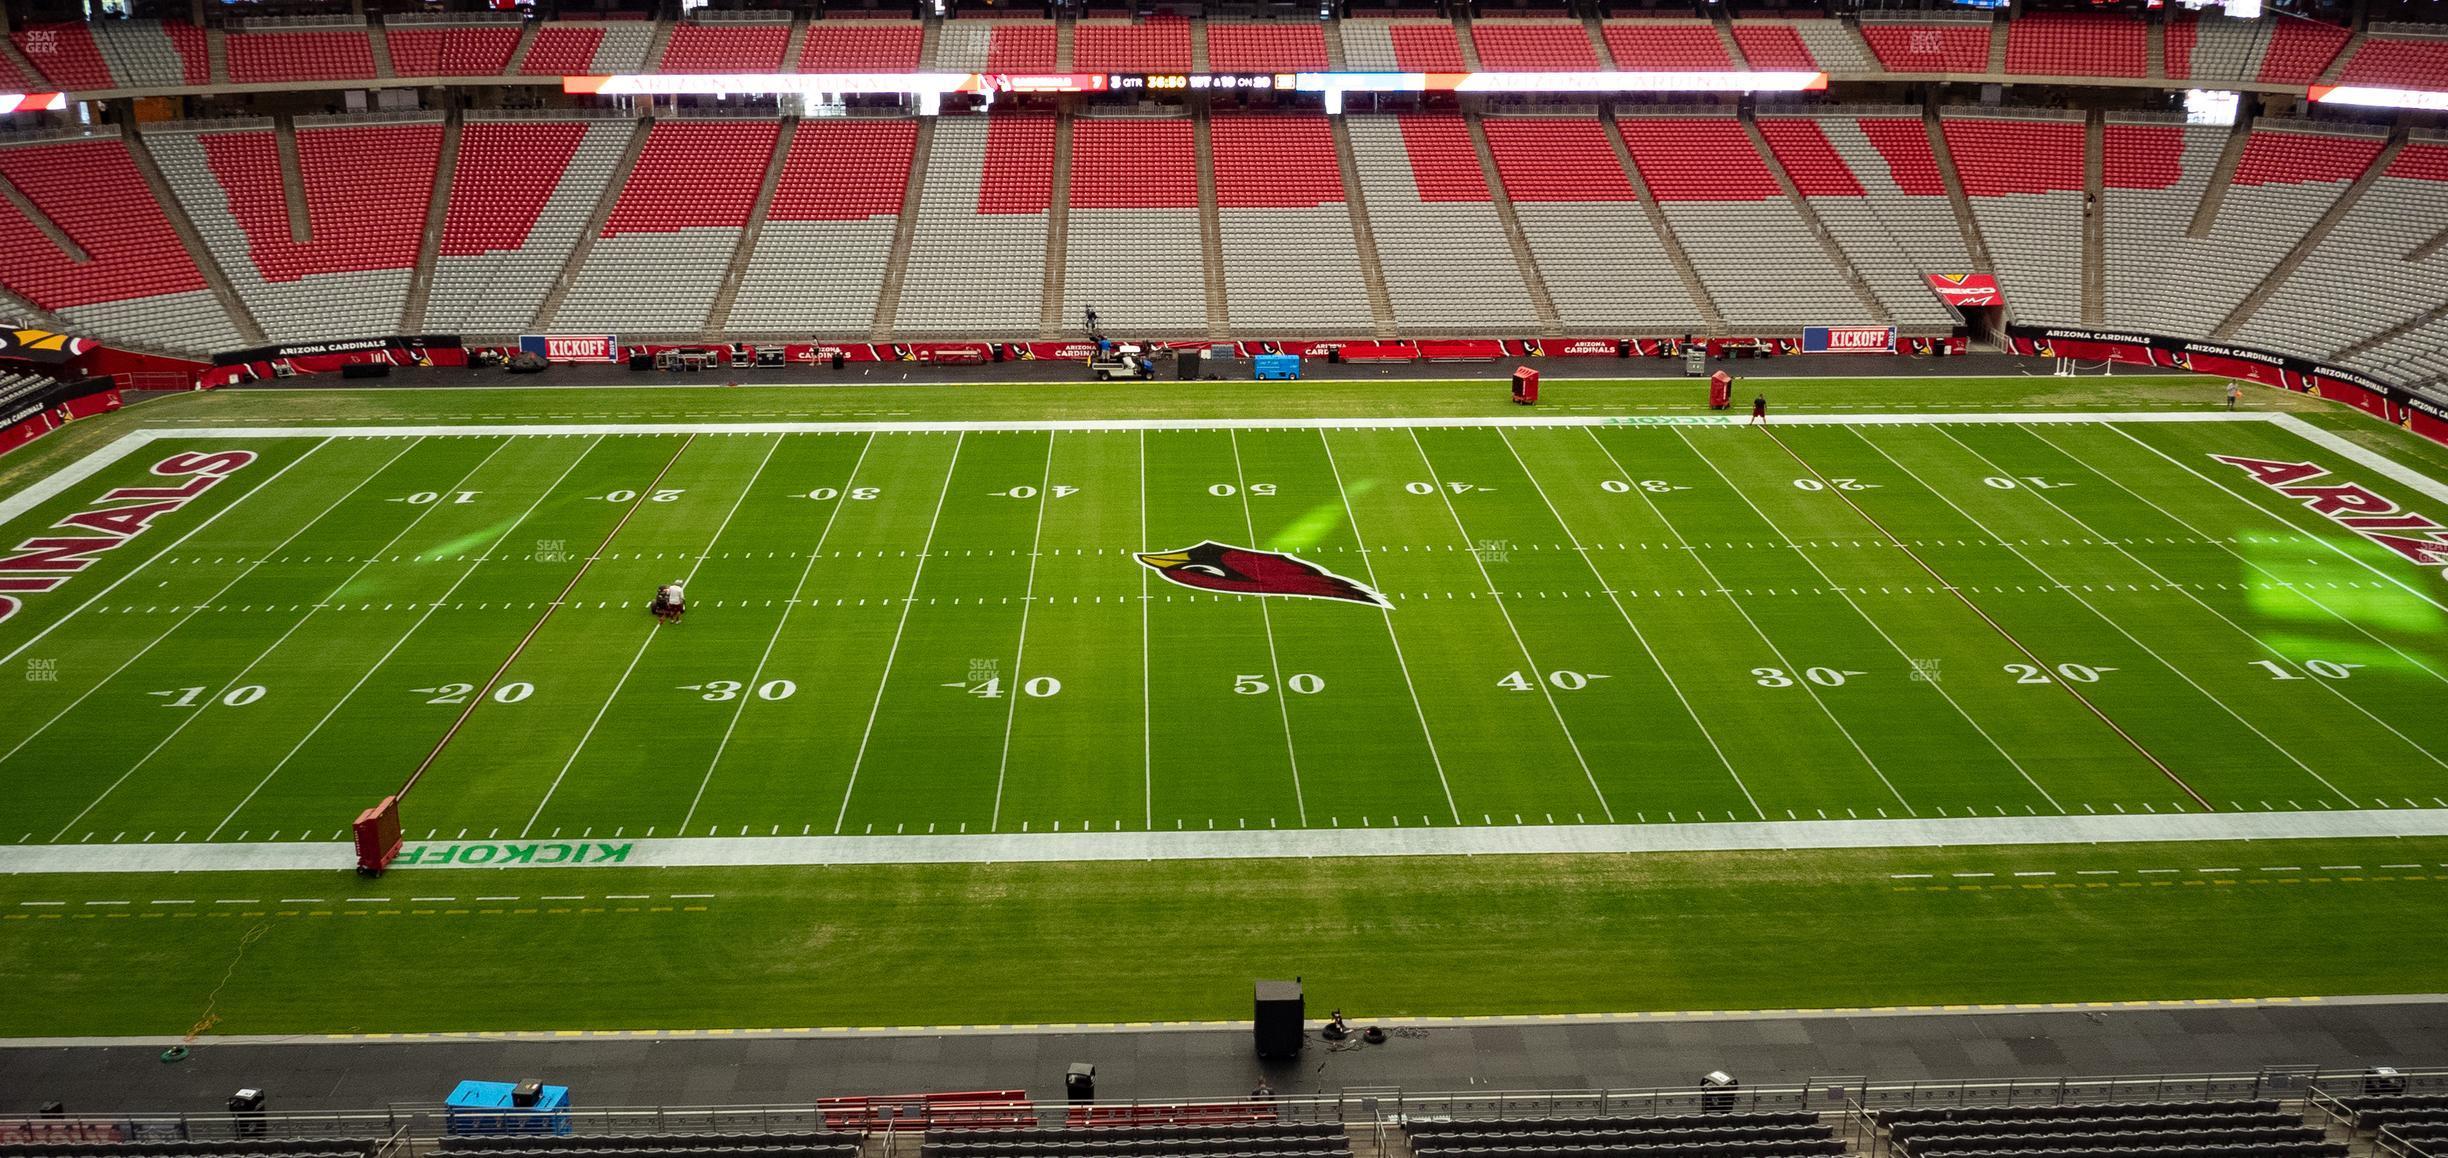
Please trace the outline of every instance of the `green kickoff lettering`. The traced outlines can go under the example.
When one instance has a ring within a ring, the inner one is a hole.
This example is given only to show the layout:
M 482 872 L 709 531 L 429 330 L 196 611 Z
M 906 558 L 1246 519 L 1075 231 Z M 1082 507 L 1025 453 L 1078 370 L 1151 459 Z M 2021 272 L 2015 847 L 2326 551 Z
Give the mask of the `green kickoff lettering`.
M 626 864 L 635 847 L 633 842 L 614 843 L 594 842 L 431 842 L 407 844 L 392 863 L 394 867 L 411 866 L 419 867 L 548 864 L 593 865 Z

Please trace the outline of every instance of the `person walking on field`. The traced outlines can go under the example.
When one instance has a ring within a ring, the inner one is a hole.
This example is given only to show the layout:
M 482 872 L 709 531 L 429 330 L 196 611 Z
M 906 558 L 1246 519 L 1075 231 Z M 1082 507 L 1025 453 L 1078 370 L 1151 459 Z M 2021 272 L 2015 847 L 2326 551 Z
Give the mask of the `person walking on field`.
M 1752 424 L 1764 424 L 1767 419 L 1767 404 L 1764 394 L 1756 395 L 1752 405 Z
M 2240 396 L 2240 386 L 2231 380 L 2226 386 L 2226 394 L 2227 410 L 2232 411 L 2236 410 Z

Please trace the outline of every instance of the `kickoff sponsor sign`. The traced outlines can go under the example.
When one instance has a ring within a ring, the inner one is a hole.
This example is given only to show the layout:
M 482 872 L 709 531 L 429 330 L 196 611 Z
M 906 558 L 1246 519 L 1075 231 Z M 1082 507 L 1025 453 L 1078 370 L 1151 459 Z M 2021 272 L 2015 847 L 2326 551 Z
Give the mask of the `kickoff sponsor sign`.
M 1926 275 L 1928 284 L 1947 305 L 1958 307 L 1977 306 L 1994 306 L 2002 304 L 2002 296 L 1994 275 L 1973 273 Z
M 551 362 L 609 362 L 619 360 L 620 348 L 614 335 L 525 335 L 518 340 L 521 352 L 536 354 Z
M 1895 350 L 1897 333 L 1894 326 L 1810 326 L 1804 328 L 1801 348 L 1803 353 L 1891 353 Z

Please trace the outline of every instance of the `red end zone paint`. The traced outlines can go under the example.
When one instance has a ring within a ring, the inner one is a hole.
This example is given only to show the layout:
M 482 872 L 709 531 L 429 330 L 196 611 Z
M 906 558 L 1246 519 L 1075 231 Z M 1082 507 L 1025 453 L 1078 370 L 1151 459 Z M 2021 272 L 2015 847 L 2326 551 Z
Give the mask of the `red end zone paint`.
M 2316 483 L 2308 481 L 2327 477 L 2331 471 L 2315 463 L 2280 461 L 2238 456 L 2212 455 L 2213 459 L 2244 470 L 2257 481 L 2304 504 L 2310 510 L 2419 565 L 2448 567 L 2448 529 L 2430 518 L 2410 512 L 2388 498 L 2358 484 Z
M 86 508 L 60 519 L 53 527 L 80 534 L 34 536 L 20 542 L 0 559 L 0 591 L 30 594 L 53 591 L 108 552 L 117 549 L 147 530 L 158 518 L 176 512 L 258 458 L 252 450 L 177 453 L 151 466 L 151 474 L 184 481 L 168 486 L 117 487 L 87 501 Z M 14 595 L 0 595 L 0 622 L 14 615 L 24 604 Z

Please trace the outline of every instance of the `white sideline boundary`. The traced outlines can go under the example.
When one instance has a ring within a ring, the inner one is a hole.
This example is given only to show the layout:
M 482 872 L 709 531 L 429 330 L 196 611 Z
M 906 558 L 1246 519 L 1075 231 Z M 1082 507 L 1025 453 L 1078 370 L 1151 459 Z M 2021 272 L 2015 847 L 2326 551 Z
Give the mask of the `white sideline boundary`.
M 555 867 L 617 865 L 648 867 L 864 865 L 1199 859 L 1519 855 L 1594 855 L 1672 852 L 2426 837 L 2448 837 L 2448 808 L 2317 812 L 2130 815 L 1382 829 L 629 839 L 410 842 L 399 871 L 443 867 Z M 153 427 L 135 430 L 0 502 L 1 526 L 156 442 L 308 437 L 317 439 L 675 434 L 1073 432 L 1172 430 L 1345 430 L 1495 427 L 1742 426 L 1747 415 L 1506 416 L 1077 421 L 661 423 L 505 423 L 344 426 Z M 67 873 L 329 871 L 350 860 L 346 842 L 0 846 L 0 875 Z M 1937 414 L 1803 414 L 1772 419 L 1781 426 L 1996 424 L 2256 423 L 2274 426 L 2439 502 L 2448 503 L 2448 485 L 2290 414 L 2262 412 L 2060 412 Z
M 392 871 L 410 873 L 437 868 L 730 867 L 889 865 L 1523 855 L 1586 855 L 2218 841 L 2448 837 L 2448 808 L 2350 811 L 1699 823 L 1305 830 L 550 840 L 411 841 Z M 0 846 L 0 875 L 342 870 L 353 862 L 347 842 Z
M 1485 427 L 1740 426 L 1748 417 L 1730 414 L 1581 416 L 1543 415 L 1398 418 L 1125 419 L 1094 421 L 651 423 L 477 423 L 451 424 L 150 427 L 129 433 L 17 493 L 0 498 L 0 524 L 5 524 L 155 441 L 303 437 L 348 438 L 550 435 L 819 433 L 1096 432 L 1162 430 L 1399 429 Z M 2267 412 L 2189 411 L 2171 412 L 2061 411 L 1930 414 L 1798 414 L 1771 419 L 1776 425 L 1824 425 L 2193 423 L 2259 422 L 2273 424 L 2415 488 L 2437 500 L 2448 502 L 2448 486 L 2288 414 Z

